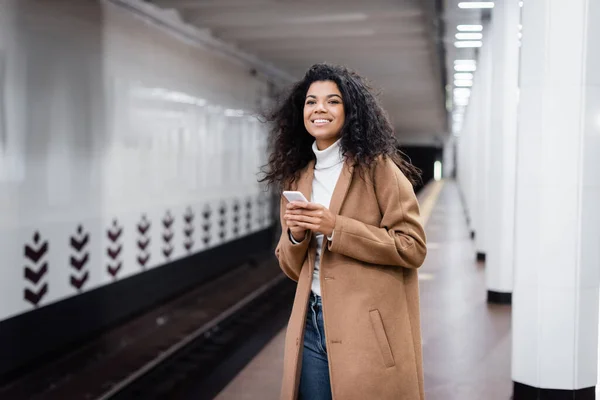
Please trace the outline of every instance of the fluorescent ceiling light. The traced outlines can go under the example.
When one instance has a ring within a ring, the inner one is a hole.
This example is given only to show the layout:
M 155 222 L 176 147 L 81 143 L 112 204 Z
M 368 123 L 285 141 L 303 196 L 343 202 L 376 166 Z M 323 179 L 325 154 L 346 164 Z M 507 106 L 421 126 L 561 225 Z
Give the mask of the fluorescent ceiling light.
M 458 72 L 472 72 L 476 70 L 476 65 L 460 65 L 460 64 L 454 66 L 454 70 Z
M 457 28 L 458 31 L 463 32 L 481 32 L 483 28 L 483 26 L 481 25 L 458 25 Z
M 454 64 L 457 65 L 466 65 L 464 64 L 472 65 L 476 64 L 476 61 L 472 59 L 456 59 L 458 60 L 454 60 Z
M 493 8 L 494 6 L 494 2 L 478 2 L 472 1 L 470 2 L 460 2 L 458 3 L 458 7 L 464 9 L 474 9 L 489 8 Z
M 455 88 L 453 91 L 455 97 L 469 97 L 471 93 L 471 90 L 467 88 Z
M 457 41 L 459 42 L 454 42 L 455 47 L 460 48 L 469 48 L 480 47 L 482 46 L 482 42 L 480 41 Z
M 455 73 L 454 75 L 454 79 L 461 80 L 472 80 L 473 78 L 473 74 L 471 73 Z
M 519 7 L 523 7 L 523 1 L 519 1 Z
M 455 36 L 456 39 L 461 40 L 481 40 L 483 37 L 482 33 L 457 33 Z
M 474 83 L 470 80 L 454 80 L 454 86 L 459 87 L 471 87 L 473 84 Z

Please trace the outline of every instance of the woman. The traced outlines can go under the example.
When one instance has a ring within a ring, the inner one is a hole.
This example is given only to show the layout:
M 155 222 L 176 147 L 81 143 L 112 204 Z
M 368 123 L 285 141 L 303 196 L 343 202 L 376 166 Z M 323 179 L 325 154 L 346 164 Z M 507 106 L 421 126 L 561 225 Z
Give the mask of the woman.
M 284 373 L 280 399 L 320 400 L 333 398 L 338 400 L 393 399 L 419 400 L 424 398 L 422 366 L 417 269 L 423 263 L 426 253 L 426 241 L 411 180 L 417 170 L 401 158 L 391 123 L 363 78 L 343 67 L 318 64 L 312 66 L 272 117 L 274 140 L 265 181 L 279 184 L 284 190 L 299 190 L 310 202 L 289 202 L 281 197 L 281 218 L 282 233 L 276 252 L 282 271 L 298 284 L 285 342 Z

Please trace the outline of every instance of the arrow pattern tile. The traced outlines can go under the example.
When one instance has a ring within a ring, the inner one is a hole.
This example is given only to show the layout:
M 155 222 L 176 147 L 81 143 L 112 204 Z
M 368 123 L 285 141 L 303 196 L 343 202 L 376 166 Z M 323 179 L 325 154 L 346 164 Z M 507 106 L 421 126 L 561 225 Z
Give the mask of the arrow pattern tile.
M 119 258 L 123 247 L 119 240 L 123 232 L 123 228 L 119 226 L 117 219 L 114 219 L 111 226 L 107 231 L 107 237 L 109 241 L 107 249 L 108 262 L 107 265 L 107 272 L 115 281 L 117 278 L 117 276 L 122 267 L 122 262 Z
M 203 231 L 202 235 L 202 239 L 205 245 L 209 245 L 209 242 L 210 244 L 212 238 L 211 233 L 211 224 L 210 220 L 211 216 L 212 213 L 209 205 L 206 205 L 202 214 L 203 221 L 202 226 Z
M 194 229 L 193 222 L 195 217 L 190 207 L 188 207 L 184 215 L 184 227 L 183 231 L 184 235 L 184 247 L 188 253 L 191 253 L 193 248 L 194 242 L 193 237 Z
M 145 214 L 143 214 L 141 219 L 137 226 L 138 232 L 140 236 L 137 241 L 137 246 L 139 251 L 137 259 L 138 263 L 144 271 L 148 262 L 150 258 L 150 252 L 148 247 L 150 243 L 150 232 L 151 224 L 148 220 Z
M 48 291 L 48 284 L 45 278 L 49 270 L 47 261 L 43 261 L 44 256 L 48 253 L 49 247 L 48 241 L 42 241 L 39 232 L 35 232 L 33 236 L 33 243 L 24 245 L 24 256 L 26 264 L 24 271 L 24 275 L 26 283 L 34 284 L 32 286 L 28 285 L 24 287 L 24 299 L 35 307 L 38 307 L 40 302 Z
M 174 248 L 171 242 L 174 236 L 173 230 L 171 229 L 174 222 L 174 219 L 169 211 L 167 211 L 165 216 L 162 221 L 164 229 L 162 237 L 164 244 L 162 250 L 165 259 L 169 260 Z
M 231 222 L 228 218 L 228 205 L 223 201 L 216 210 L 217 236 L 223 241 L 227 236 L 227 231 L 230 223 L 233 237 L 239 237 L 242 232 L 250 232 L 256 223 L 262 227 L 268 220 L 268 196 L 262 193 L 254 197 L 248 197 L 243 200 L 235 199 L 231 205 Z M 23 273 L 25 284 L 23 295 L 24 300 L 35 307 L 38 307 L 49 291 L 48 275 L 50 268 L 48 261 L 43 260 L 49 251 L 49 243 L 41 238 L 40 232 L 36 231 L 31 242 L 24 244 L 23 251 L 25 262 Z M 88 267 L 91 256 L 88 250 L 90 246 L 90 233 L 85 231 L 83 225 L 79 224 L 73 235 L 69 236 L 70 262 L 69 285 L 79 292 L 83 291 L 90 277 Z M 106 230 L 107 243 L 105 253 L 107 257 L 105 267 L 106 273 L 116 281 L 123 267 L 123 238 L 124 228 L 116 218 Z M 151 240 L 151 223 L 146 214 L 142 214 L 141 218 L 135 227 L 137 232 L 136 246 L 138 250 L 137 261 L 142 270 L 146 269 L 151 256 L 150 246 Z M 161 221 L 163 229 L 161 237 L 163 245 L 162 252 L 166 260 L 170 260 L 177 244 L 177 236 L 174 229 L 175 218 L 168 209 Z M 182 245 L 188 255 L 193 252 L 195 244 L 195 214 L 189 205 L 183 212 Z M 212 210 L 210 204 L 206 204 L 200 215 L 200 240 L 206 247 L 213 242 Z
M 72 269 L 70 277 L 70 283 L 77 291 L 81 292 L 82 289 L 89 277 L 89 272 L 85 268 L 89 260 L 90 254 L 85 249 L 85 248 L 89 242 L 90 237 L 89 233 L 84 232 L 82 225 L 79 225 L 75 235 L 70 237 L 70 246 L 72 250 L 72 253 L 70 257 L 70 265 Z

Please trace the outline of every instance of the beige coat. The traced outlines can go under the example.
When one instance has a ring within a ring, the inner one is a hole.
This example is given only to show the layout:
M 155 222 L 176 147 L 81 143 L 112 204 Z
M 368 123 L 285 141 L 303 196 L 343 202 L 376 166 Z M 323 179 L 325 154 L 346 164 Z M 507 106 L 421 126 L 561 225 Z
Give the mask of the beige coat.
M 375 166 L 361 177 L 350 162 L 345 163 L 331 199 L 330 210 L 337 215 L 333 241 L 324 246 L 320 267 L 320 277 L 331 386 L 334 400 L 424 400 L 418 282 L 416 269 L 423 264 L 426 253 L 426 238 L 420 219 L 419 206 L 411 184 L 391 160 L 380 158 Z M 294 245 L 289 239 L 287 226 L 283 218 L 286 202 L 282 196 L 281 211 L 282 234 L 276 252 L 281 268 L 288 277 L 298 282 L 292 311 L 285 338 L 284 372 L 281 393 L 281 400 L 295 400 L 298 395 L 304 328 L 314 266 L 316 241 L 311 231 L 301 244 Z M 314 161 L 303 170 L 295 188 L 310 199 L 312 187 Z

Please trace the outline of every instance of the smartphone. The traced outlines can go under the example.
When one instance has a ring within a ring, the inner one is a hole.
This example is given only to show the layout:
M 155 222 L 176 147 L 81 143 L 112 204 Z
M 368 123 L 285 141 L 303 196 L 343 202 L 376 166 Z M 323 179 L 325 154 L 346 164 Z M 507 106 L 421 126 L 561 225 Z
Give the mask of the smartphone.
M 305 197 L 300 191 L 283 191 L 283 196 L 290 202 L 294 201 L 298 201 L 309 202 Z

